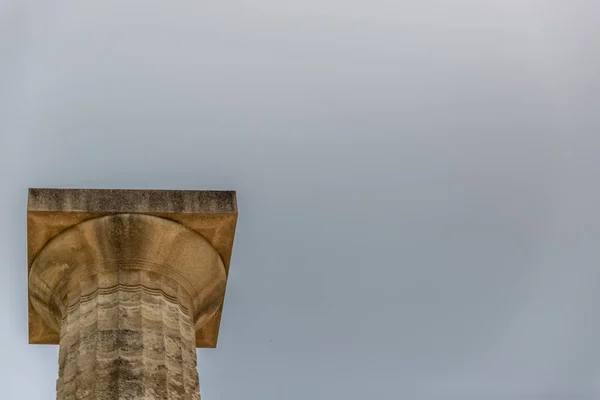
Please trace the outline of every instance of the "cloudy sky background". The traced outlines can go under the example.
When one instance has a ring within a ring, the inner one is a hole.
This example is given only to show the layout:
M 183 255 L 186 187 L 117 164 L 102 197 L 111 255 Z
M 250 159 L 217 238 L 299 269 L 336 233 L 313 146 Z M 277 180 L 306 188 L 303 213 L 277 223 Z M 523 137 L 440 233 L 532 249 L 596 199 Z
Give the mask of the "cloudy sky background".
M 198 350 L 201 391 L 205 400 L 396 399 L 436 400 L 591 399 L 600 397 L 600 248 L 599 177 L 600 163 L 600 3 L 594 1 L 520 0 L 368 0 L 241 1 L 217 2 L 6 0 L 0 2 L 0 229 L 1 385 L 4 399 L 54 400 L 58 347 L 27 345 L 26 276 L 26 199 L 28 187 L 237 189 L 240 214 L 218 350 Z

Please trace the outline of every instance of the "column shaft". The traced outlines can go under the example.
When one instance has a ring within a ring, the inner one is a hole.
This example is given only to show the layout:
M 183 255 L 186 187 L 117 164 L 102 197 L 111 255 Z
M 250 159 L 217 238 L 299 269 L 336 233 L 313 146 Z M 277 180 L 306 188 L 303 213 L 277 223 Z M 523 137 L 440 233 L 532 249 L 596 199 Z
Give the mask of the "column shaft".
M 196 366 L 195 330 L 189 313 L 173 298 L 158 288 L 150 288 L 140 285 L 119 285 L 108 288 L 99 288 L 89 295 L 81 295 L 78 303 L 68 307 L 66 316 L 62 319 L 59 362 L 59 378 L 57 382 L 57 400 L 118 400 L 132 399 L 163 400 L 167 399 L 200 400 L 198 377 Z

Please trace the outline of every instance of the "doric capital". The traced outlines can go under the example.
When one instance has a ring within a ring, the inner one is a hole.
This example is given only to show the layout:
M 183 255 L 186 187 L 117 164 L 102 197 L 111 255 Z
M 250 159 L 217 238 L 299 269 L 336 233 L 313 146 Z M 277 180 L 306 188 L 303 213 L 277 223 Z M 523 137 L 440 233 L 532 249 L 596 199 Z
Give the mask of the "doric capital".
M 106 289 L 117 283 L 155 286 L 158 279 L 177 283 L 182 289 L 181 302 L 192 311 L 196 329 L 196 347 L 216 347 L 222 310 L 222 304 L 231 255 L 237 218 L 237 202 L 233 191 L 54 189 L 30 189 L 27 215 L 28 225 L 29 292 L 29 342 L 39 344 L 58 344 L 60 320 L 65 307 L 77 301 L 78 297 L 96 289 L 97 284 Z M 172 290 L 165 284 L 165 294 Z

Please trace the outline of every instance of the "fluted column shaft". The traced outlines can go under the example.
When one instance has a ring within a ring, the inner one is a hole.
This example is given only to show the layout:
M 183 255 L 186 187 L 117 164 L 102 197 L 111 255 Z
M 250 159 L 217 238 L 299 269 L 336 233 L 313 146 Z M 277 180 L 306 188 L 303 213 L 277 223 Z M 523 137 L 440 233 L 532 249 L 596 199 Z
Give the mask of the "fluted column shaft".
M 59 378 L 57 382 L 57 400 L 85 399 L 90 400 L 140 399 L 153 400 L 175 399 L 194 400 L 200 399 L 196 359 L 194 327 L 188 311 L 174 298 L 165 293 L 160 285 L 169 278 L 148 277 L 146 272 L 132 270 L 126 279 L 121 276 L 117 285 L 112 287 L 99 287 L 88 295 L 81 295 L 77 303 L 69 307 L 61 325 L 61 333 L 59 363 Z M 131 276 L 141 276 L 137 281 L 153 282 L 154 288 L 138 284 L 131 285 Z M 169 281 L 169 290 L 173 290 L 173 283 Z M 96 283 L 102 279 L 90 277 Z

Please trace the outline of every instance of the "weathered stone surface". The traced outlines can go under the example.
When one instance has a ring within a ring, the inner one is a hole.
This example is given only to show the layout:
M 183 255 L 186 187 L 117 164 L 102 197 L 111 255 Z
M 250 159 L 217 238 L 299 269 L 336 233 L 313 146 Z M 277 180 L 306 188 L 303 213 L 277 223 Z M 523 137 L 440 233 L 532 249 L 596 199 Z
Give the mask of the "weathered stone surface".
M 29 190 L 29 201 L 28 210 L 33 211 L 64 211 L 75 212 L 79 211 L 88 212 L 131 213 L 172 213 L 213 214 L 219 213 L 226 214 L 237 212 L 236 197 L 235 192 L 229 191 L 160 190 L 106 189 L 44 189 L 34 188 Z
M 28 235 L 28 265 L 30 270 L 41 251 L 53 237 L 88 220 L 118 214 L 143 214 L 177 222 L 205 238 L 222 259 L 226 274 L 229 267 L 237 218 L 237 204 L 235 191 L 149 190 L 75 189 L 30 189 L 27 215 Z M 47 318 L 42 318 L 30 300 L 29 305 L 29 342 L 39 344 L 59 344 L 59 323 L 47 324 Z M 222 303 L 206 322 L 196 325 L 196 347 L 216 347 L 222 310 Z
M 220 255 L 209 242 L 195 231 L 173 220 L 136 213 L 121 213 L 90 219 L 64 230 L 47 243 L 31 263 L 29 278 L 30 304 L 48 327 L 60 333 L 59 378 L 57 382 L 57 400 L 173 399 L 195 400 L 200 398 L 196 368 L 196 331 L 207 323 L 220 310 L 225 292 L 226 269 Z
M 151 289 L 145 286 L 119 285 L 108 289 L 98 289 L 89 295 L 80 297 L 79 302 L 67 308 L 67 315 L 62 319 L 59 362 L 59 378 L 57 382 L 57 400 L 87 399 L 92 400 L 140 399 L 153 400 L 175 399 L 188 400 L 200 400 L 196 359 L 194 325 L 188 311 L 159 289 Z M 95 284 L 103 280 L 99 277 L 95 277 Z

